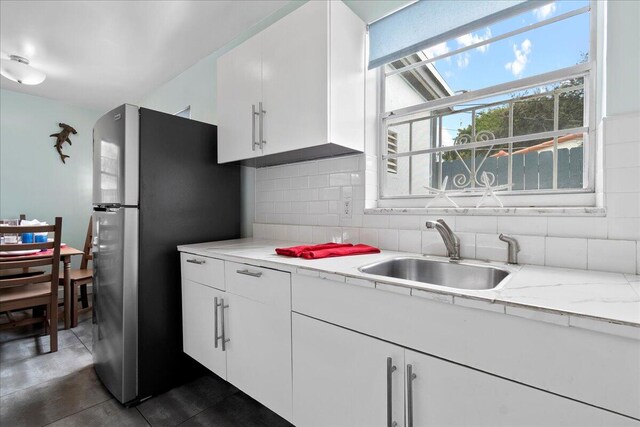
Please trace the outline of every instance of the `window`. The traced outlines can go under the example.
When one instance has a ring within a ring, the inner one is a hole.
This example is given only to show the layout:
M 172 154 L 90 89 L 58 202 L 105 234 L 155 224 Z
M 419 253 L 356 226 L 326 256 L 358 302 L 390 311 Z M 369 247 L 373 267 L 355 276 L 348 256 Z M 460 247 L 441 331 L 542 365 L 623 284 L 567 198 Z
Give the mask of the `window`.
M 491 186 L 504 186 L 500 194 L 512 196 L 593 192 L 594 138 L 594 71 L 592 30 L 595 26 L 591 3 L 587 1 L 551 2 L 539 8 L 478 28 L 467 34 L 427 48 L 386 64 L 381 70 L 381 136 L 380 199 L 425 199 L 434 193 L 427 188 L 445 189 L 461 196 L 478 196 L 485 187 L 484 175 Z M 543 198 L 513 197 L 512 202 L 529 206 L 544 204 Z

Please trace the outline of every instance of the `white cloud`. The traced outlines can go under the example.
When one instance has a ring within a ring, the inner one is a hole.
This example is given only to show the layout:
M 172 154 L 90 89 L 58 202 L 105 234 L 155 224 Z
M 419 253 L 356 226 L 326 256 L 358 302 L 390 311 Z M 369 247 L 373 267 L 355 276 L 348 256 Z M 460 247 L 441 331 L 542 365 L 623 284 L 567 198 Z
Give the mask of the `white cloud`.
M 450 50 L 446 42 L 443 42 L 423 50 L 423 52 L 428 58 L 432 58 L 438 56 L 448 53 Z
M 448 129 L 442 129 L 442 146 L 448 147 L 449 146 L 453 146 L 455 143 L 453 138 L 450 133 Z
M 481 42 L 490 38 L 491 38 L 492 34 L 490 28 L 486 28 L 484 35 L 481 35 L 469 33 L 464 35 L 457 38 L 456 39 L 459 47 L 464 47 Z M 477 48 L 476 49 L 483 53 L 487 51 L 490 45 L 484 45 Z
M 551 15 L 556 11 L 556 3 L 554 2 L 555 3 L 550 3 L 543 6 L 539 8 L 533 10 L 533 14 L 534 14 L 538 21 L 544 20 L 545 19 Z
M 470 59 L 470 55 L 466 52 L 465 52 L 457 56 L 457 66 L 460 68 L 464 68 L 468 66 L 469 64 Z
M 512 72 L 515 77 L 520 77 L 525 68 L 528 61 L 528 57 L 531 52 L 532 43 L 529 39 L 525 39 L 519 47 L 515 44 L 513 45 L 513 49 L 515 57 L 514 61 L 506 63 L 505 66 L 506 69 Z

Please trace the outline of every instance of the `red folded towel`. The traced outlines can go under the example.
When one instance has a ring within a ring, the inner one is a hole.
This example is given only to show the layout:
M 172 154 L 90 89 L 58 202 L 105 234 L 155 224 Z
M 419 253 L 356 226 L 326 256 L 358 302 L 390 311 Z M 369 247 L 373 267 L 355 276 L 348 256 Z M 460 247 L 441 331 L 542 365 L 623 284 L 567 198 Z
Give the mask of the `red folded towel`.
M 328 242 L 330 243 L 319 244 L 315 245 L 306 245 L 284 248 L 276 248 L 275 250 L 277 254 L 286 256 L 295 257 L 300 257 L 303 252 L 308 251 L 324 250 L 327 249 L 345 247 L 349 247 L 354 246 L 349 243 L 345 244 Z
M 310 250 L 302 252 L 301 257 L 308 259 L 316 259 L 330 257 L 335 257 L 352 255 L 369 254 L 378 253 L 381 251 L 377 248 L 363 244 L 359 244 L 351 246 L 331 248 L 318 250 Z

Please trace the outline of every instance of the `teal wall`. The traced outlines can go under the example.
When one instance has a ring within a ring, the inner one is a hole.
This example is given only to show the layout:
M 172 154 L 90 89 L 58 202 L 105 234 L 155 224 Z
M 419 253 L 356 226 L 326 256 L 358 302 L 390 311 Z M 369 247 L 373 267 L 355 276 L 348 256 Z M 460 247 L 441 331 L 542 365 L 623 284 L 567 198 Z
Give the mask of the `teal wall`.
M 30 219 L 34 218 L 52 223 L 56 216 L 63 216 L 63 242 L 81 250 L 84 241 L 91 210 L 92 178 L 92 131 L 94 123 L 101 116 L 99 112 L 64 104 L 57 101 L 0 89 L 0 218 L 17 218 L 22 212 Z M 55 139 L 48 136 L 59 131 L 58 122 L 64 122 L 74 127 L 78 133 L 71 136 L 72 146 L 64 144 L 63 152 L 71 157 L 63 164 L 54 146 Z

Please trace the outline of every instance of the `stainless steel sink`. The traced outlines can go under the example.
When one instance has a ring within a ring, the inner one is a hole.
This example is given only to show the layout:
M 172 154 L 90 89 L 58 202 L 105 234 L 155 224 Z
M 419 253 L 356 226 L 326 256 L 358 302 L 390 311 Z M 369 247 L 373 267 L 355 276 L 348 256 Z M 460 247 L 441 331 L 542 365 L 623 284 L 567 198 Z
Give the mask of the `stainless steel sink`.
M 415 281 L 436 285 L 462 289 L 483 290 L 492 289 L 499 285 L 511 272 L 488 265 L 487 266 L 411 257 L 399 257 L 358 268 L 363 273 Z

